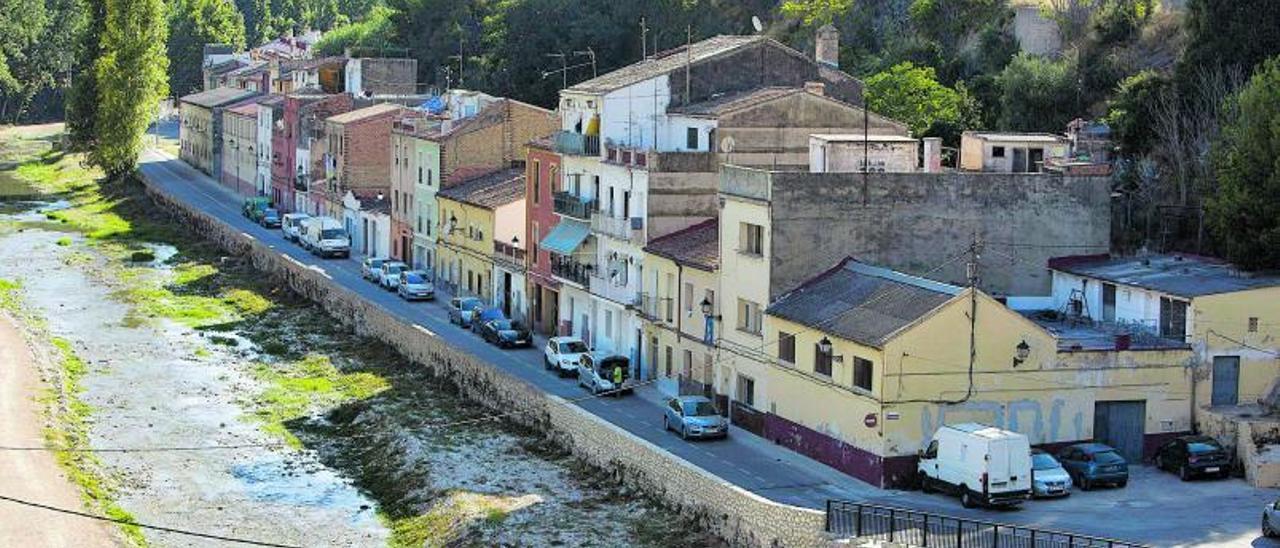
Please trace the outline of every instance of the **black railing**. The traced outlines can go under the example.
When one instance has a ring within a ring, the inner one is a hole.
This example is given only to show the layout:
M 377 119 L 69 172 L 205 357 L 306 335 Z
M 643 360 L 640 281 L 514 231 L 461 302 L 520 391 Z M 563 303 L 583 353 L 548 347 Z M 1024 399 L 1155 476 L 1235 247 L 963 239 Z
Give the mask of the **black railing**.
M 594 201 L 585 199 L 566 192 L 556 192 L 553 196 L 553 208 L 554 212 L 560 214 L 579 219 L 589 221 L 591 218 L 595 203 Z
M 575 261 L 554 258 L 551 265 L 552 274 L 568 281 L 572 282 L 585 286 L 589 284 L 588 278 L 593 267 L 590 265 L 583 264 Z
M 847 501 L 827 500 L 825 531 L 841 538 L 874 539 L 910 546 L 946 548 L 1148 548 L 1145 544 L 1057 531 L 948 516 L 900 508 Z
M 555 133 L 553 138 L 555 151 L 562 154 L 585 156 L 598 156 L 600 153 L 600 140 L 599 136 L 589 135 L 568 131 L 559 131 Z

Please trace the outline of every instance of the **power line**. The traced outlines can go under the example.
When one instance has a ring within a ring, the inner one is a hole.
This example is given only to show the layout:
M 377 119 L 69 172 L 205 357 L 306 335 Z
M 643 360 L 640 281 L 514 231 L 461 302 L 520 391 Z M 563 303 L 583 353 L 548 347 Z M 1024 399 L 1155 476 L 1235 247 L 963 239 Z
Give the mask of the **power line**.
M 255 443 L 226 445 L 153 447 L 125 448 L 77 448 L 33 446 L 0 446 L 0 451 L 38 451 L 80 453 L 137 453 L 160 452 L 188 452 L 218 450 L 229 450 L 251 448 L 272 448 L 287 447 L 286 443 L 279 442 L 275 443 Z
M 188 536 L 241 544 L 279 548 L 302 548 L 294 545 L 279 544 L 249 539 L 231 537 L 147 524 L 131 520 L 94 515 L 89 513 L 30 501 L 0 494 L 0 500 L 26 506 L 80 517 L 102 521 Z

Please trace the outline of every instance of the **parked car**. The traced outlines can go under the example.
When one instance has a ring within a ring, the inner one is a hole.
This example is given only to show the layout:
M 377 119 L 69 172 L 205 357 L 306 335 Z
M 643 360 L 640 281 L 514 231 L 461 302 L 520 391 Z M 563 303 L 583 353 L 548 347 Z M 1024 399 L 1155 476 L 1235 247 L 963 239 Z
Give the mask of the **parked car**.
M 1261 520 L 1261 530 L 1263 535 L 1270 538 L 1274 538 L 1280 536 L 1280 499 L 1271 503 L 1267 504 L 1264 508 Z
M 280 228 L 282 223 L 281 216 L 278 210 L 274 208 L 268 208 L 263 210 L 262 214 L 258 221 L 260 225 L 266 228 Z
M 242 203 L 242 214 L 254 222 L 260 222 L 264 211 L 271 207 L 270 201 L 265 197 L 260 196 L 245 198 Z
M 493 320 L 483 323 L 480 329 L 480 334 L 485 340 L 502 348 L 527 347 L 532 346 L 532 335 L 530 330 L 519 321 L 502 318 Z
M 1050 453 L 1034 448 L 1031 455 L 1032 468 L 1031 472 L 1032 498 L 1045 498 L 1066 496 L 1070 495 L 1070 489 L 1072 482 L 1071 477 L 1058 461 Z
M 375 283 L 380 283 L 381 273 L 381 267 L 389 259 L 374 257 L 366 257 L 361 264 L 361 272 L 362 278 Z
M 1127 461 L 1112 447 L 1099 443 L 1081 443 L 1066 447 L 1058 453 L 1057 458 L 1073 479 L 1074 484 L 1085 490 L 1090 490 L 1095 486 L 1107 484 L 1123 487 L 1127 486 L 1128 476 Z
M 1213 438 L 1207 436 L 1189 435 L 1179 437 L 1164 444 L 1157 449 L 1154 461 L 1157 468 L 1177 473 L 1183 481 L 1205 476 L 1224 478 L 1229 475 L 1231 467 L 1231 458 L 1227 450 Z
M 474 332 L 479 334 L 483 326 L 490 322 L 501 319 L 506 319 L 505 315 L 501 309 L 496 307 L 488 307 L 478 306 L 470 324 L 470 329 Z
M 630 375 L 629 358 L 604 351 L 596 351 L 582 356 L 579 362 L 578 371 L 578 384 L 590 390 L 593 394 L 610 393 L 617 395 L 632 393 L 635 384 Z
M 295 242 L 300 242 L 300 231 L 303 221 L 311 217 L 304 213 L 289 213 L 283 215 L 280 226 L 285 240 Z
M 1031 496 L 1032 470 L 1029 439 L 1022 434 L 976 423 L 963 423 L 939 427 L 927 448 L 919 453 L 917 469 L 922 490 L 926 492 L 938 490 L 960 496 L 962 505 L 969 508 L 979 505 L 1014 505 L 1022 503 Z
M 404 263 L 399 261 L 391 261 L 389 260 L 382 263 L 378 280 L 379 284 L 383 289 L 390 290 L 397 290 L 400 280 L 400 274 L 404 271 L 408 270 L 408 266 Z
M 665 430 L 673 430 L 684 439 L 695 438 L 723 438 L 728 436 L 728 424 L 715 405 L 708 398 L 701 396 L 679 396 L 669 400 L 664 410 L 663 425 Z
M 449 322 L 465 327 L 469 327 L 478 309 L 484 305 L 480 299 L 472 297 L 455 297 L 450 299 L 448 310 Z
M 338 220 L 327 217 L 312 217 L 303 221 L 303 228 L 300 233 L 303 247 L 315 254 L 324 257 L 349 257 L 350 251 L 350 239 L 344 227 Z
M 547 370 L 555 370 L 558 376 L 576 375 L 582 356 L 588 352 L 588 347 L 580 338 L 568 336 L 562 337 L 553 337 L 549 339 L 544 350 L 544 365 Z
M 418 300 L 432 300 L 434 297 L 434 285 L 429 281 L 425 272 L 418 270 L 407 270 L 400 273 L 399 281 L 397 287 L 397 292 L 399 296 L 409 301 Z

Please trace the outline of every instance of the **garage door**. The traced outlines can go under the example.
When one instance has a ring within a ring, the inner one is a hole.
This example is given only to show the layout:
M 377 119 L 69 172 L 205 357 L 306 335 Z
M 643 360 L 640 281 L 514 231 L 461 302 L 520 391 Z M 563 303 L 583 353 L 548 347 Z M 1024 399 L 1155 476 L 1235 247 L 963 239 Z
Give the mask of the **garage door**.
M 1145 401 L 1116 401 L 1112 402 L 1095 402 L 1094 440 L 1112 446 L 1131 463 L 1138 463 L 1142 461 L 1143 453 L 1143 439 L 1145 427 Z

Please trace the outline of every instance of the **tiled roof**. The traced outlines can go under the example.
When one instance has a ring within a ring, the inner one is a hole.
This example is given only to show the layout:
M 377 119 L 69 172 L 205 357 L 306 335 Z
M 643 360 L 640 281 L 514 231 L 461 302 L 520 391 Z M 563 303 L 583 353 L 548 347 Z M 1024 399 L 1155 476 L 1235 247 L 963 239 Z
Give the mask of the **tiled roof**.
M 226 112 L 228 112 L 244 116 L 256 117 L 258 110 L 258 101 L 251 101 L 236 105 L 236 106 L 226 109 Z
M 765 87 L 747 91 L 727 94 L 700 102 L 690 104 L 669 109 L 668 113 L 696 116 L 716 116 L 742 108 L 766 102 L 795 93 L 804 92 L 804 88 L 786 87 Z
M 391 103 L 382 103 L 332 116 L 327 119 L 328 122 L 344 124 L 354 122 L 373 117 L 400 110 L 404 108 L 403 106 Z
M 484 166 L 462 166 L 453 170 L 444 182 L 444 187 L 448 188 L 476 178 L 499 170 L 499 168 Z
M 1268 287 L 1280 286 L 1280 274 L 1253 274 L 1242 272 L 1229 263 L 1217 259 L 1191 255 L 1158 255 L 1146 257 L 1113 258 L 1106 255 L 1063 257 L 1050 259 L 1049 267 L 1055 270 L 1125 285 L 1133 286 L 1188 298 Z
M 523 168 L 514 168 L 495 172 L 468 180 L 457 185 L 440 191 L 437 196 L 488 209 L 492 209 L 518 201 L 525 196 L 525 177 Z
M 645 247 L 646 251 L 701 270 L 714 271 L 719 267 L 719 240 L 718 221 L 714 218 L 679 231 L 654 239 Z
M 962 288 L 909 275 L 846 258 L 838 265 L 778 299 L 767 311 L 771 315 L 801 324 L 844 339 L 880 348 L 900 330 L 932 312 L 961 292 Z
M 659 53 L 655 58 L 644 60 L 621 68 L 569 87 L 568 92 L 605 93 L 681 69 L 688 63 L 696 63 L 766 39 L 768 38 L 754 35 L 721 35 L 694 43 L 689 46 L 683 46 Z M 686 47 L 691 50 L 686 53 Z
M 252 96 L 256 95 L 256 92 L 249 90 L 227 87 L 220 87 L 210 90 L 196 93 L 185 96 L 180 99 L 180 102 L 210 108 L 218 107 L 239 101 Z

